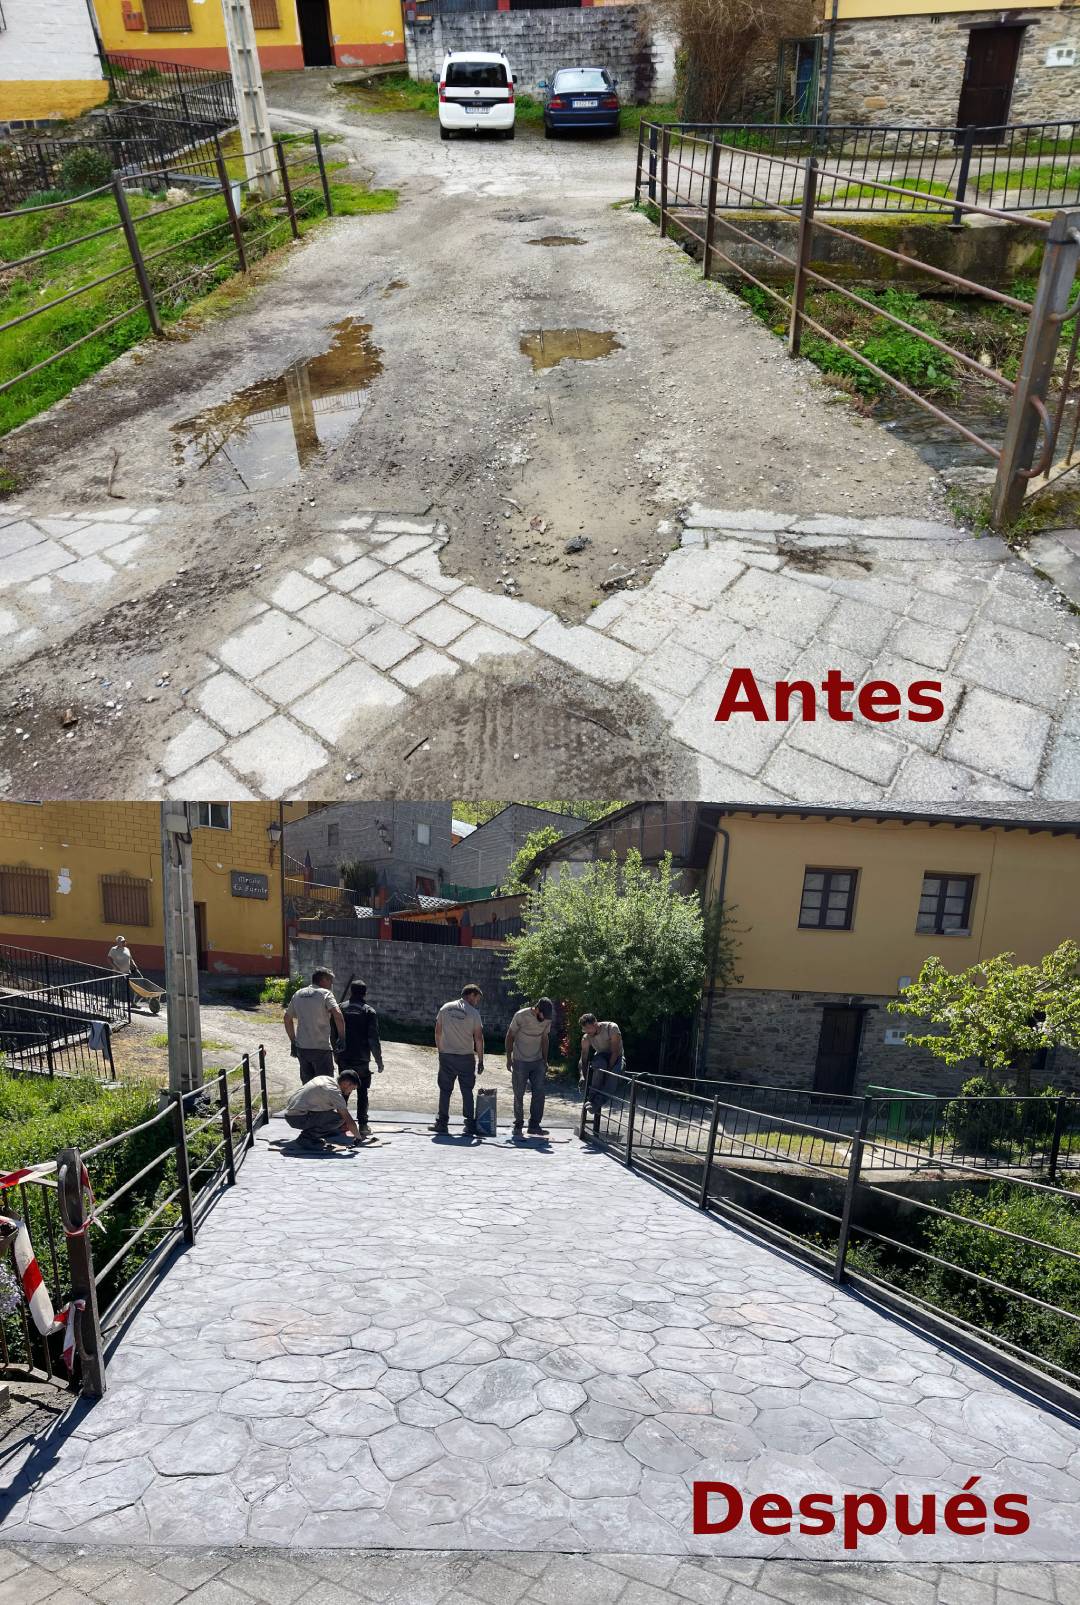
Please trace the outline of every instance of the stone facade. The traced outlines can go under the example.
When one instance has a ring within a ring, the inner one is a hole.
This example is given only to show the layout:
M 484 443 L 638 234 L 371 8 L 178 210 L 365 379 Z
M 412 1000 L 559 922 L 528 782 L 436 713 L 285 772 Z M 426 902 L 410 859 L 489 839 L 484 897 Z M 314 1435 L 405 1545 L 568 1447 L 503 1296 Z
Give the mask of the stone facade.
M 866 1006 L 853 1092 L 860 1095 L 872 1084 L 943 1096 L 957 1094 L 963 1081 L 976 1072 L 976 1065 L 949 1067 L 921 1049 L 886 1042 L 885 1031 L 917 1029 L 904 1017 L 887 1013 L 889 998 L 815 992 L 797 993 L 738 987 L 716 995 L 713 1005 L 704 1059 L 706 1073 L 716 1078 L 804 1089 L 813 1087 L 823 1005 L 856 1003 Z M 1051 1084 L 1069 1089 L 1080 1086 L 1080 1062 L 1075 1055 L 1059 1050 L 1045 1069 L 1033 1075 L 1034 1085 Z
M 427 25 L 406 24 L 406 43 L 410 76 L 418 80 L 429 79 L 440 70 L 447 49 L 501 52 L 508 56 L 523 93 L 535 94 L 537 83 L 560 64 L 580 62 L 607 66 L 620 83 L 620 90 L 625 100 L 640 103 L 670 99 L 674 93 L 675 42 L 657 28 L 649 5 L 614 5 L 602 8 L 444 12 Z
M 359 861 L 375 866 L 378 889 L 410 898 L 416 894 L 418 876 L 435 883 L 436 896 L 443 881 L 450 878 L 452 806 L 450 802 L 382 801 L 333 804 L 285 825 L 285 851 L 300 862 L 309 853 L 317 882 L 338 884 L 340 864 Z M 427 826 L 428 842 L 420 842 L 421 826 Z
M 944 12 L 936 22 L 926 15 L 863 18 L 842 22 L 837 26 L 829 116 L 830 124 L 913 124 L 925 127 L 953 127 L 957 121 L 970 27 L 1009 19 L 1002 11 Z M 1076 117 L 1080 91 L 1080 67 L 1055 67 L 1045 64 L 1049 48 L 1058 44 L 1080 48 L 1080 13 L 1075 8 L 1024 14 L 1032 20 L 1024 30 L 1008 119 L 1011 124 Z
M 448 1000 L 459 996 L 463 986 L 474 981 L 484 992 L 482 1012 L 489 1037 L 502 1036 L 513 1012 L 525 1001 L 505 981 L 506 950 L 452 947 L 439 944 L 338 936 L 296 939 L 290 946 L 291 972 L 309 975 L 318 964 L 325 964 L 336 974 L 335 989 L 342 996 L 351 978 L 367 981 L 370 1001 L 384 1018 L 406 1026 L 432 1029 L 436 1011 Z
M 560 814 L 546 809 L 516 803 L 509 805 L 454 846 L 451 851 L 449 880 L 458 887 L 477 888 L 503 884 L 510 863 L 530 835 L 546 827 L 556 828 L 565 836 L 579 831 L 586 822 L 574 816 Z

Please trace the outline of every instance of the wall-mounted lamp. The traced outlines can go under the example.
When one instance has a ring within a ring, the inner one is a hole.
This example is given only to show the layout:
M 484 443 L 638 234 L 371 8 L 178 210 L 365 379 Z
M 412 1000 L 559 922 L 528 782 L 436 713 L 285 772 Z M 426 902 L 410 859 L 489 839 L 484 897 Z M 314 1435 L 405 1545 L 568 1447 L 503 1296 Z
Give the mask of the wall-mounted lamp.
M 281 842 L 283 831 L 282 825 L 278 820 L 274 820 L 267 827 L 267 835 L 270 846 L 270 863 L 273 864 L 275 850 Z

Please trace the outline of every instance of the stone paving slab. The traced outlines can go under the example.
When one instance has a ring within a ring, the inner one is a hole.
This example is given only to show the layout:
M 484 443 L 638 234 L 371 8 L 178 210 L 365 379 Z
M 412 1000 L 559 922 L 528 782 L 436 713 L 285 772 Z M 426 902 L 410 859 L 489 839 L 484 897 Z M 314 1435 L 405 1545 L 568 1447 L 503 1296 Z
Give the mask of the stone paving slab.
M 209 646 L 178 711 L 151 740 L 152 792 L 198 798 L 212 780 L 267 796 L 304 795 L 339 751 L 358 752 L 390 724 L 407 718 L 412 698 L 476 665 L 497 675 L 500 658 L 561 665 L 592 682 L 614 703 L 627 683 L 651 697 L 698 766 L 700 795 L 722 784 L 735 801 L 1012 800 L 1073 797 L 1080 723 L 1080 622 L 1050 585 L 997 540 L 910 518 L 795 517 L 768 511 L 709 509 L 694 503 L 675 532 L 681 544 L 643 586 L 607 597 L 585 623 L 572 625 L 517 597 L 493 594 L 444 574 L 439 556 L 449 533 L 440 521 L 363 512 L 314 533 L 302 570 L 286 552 L 238 595 L 234 624 Z M 14 661 L 138 591 L 139 554 L 146 542 L 168 540 L 167 508 L 125 508 L 40 516 L 16 505 L 0 535 L 8 550 L 0 576 L 0 640 Z M 776 678 L 819 681 L 835 667 L 858 689 L 872 679 L 940 681 L 946 717 L 932 723 L 835 723 L 820 706 L 816 722 L 758 723 L 745 714 L 717 724 L 714 713 L 730 672 L 752 669 L 768 702 Z
M 188 1605 L 438 1605 L 748 1605 L 752 1601 L 777 1601 L 787 1605 L 1015 1605 L 1030 1601 L 1075 1605 L 1080 1596 L 1080 1566 L 968 1564 L 886 1566 L 650 1556 L 631 1554 L 564 1555 L 547 1552 L 323 1551 L 211 1548 L 206 1549 L 86 1548 L 49 1544 L 0 1546 L 0 1605 Z
M 135 1319 L 108 1365 L 108 1394 L 9 1465 L 3 1540 L 101 1545 L 257 1545 L 279 1550 L 372 1548 L 846 1560 L 839 1536 L 759 1535 L 745 1523 L 726 1534 L 692 1534 L 691 1485 L 699 1479 L 731 1481 L 748 1495 L 879 1491 L 950 1498 L 975 1476 L 982 1498 L 1027 1494 L 1032 1527 L 1024 1536 L 897 1535 L 894 1528 L 864 1538 L 857 1557 L 867 1561 L 1073 1561 L 1080 1551 L 1080 1429 L 905 1324 L 671 1197 L 576 1140 L 524 1155 L 509 1143 L 433 1142 L 423 1128 L 405 1130 L 375 1150 L 296 1158 L 268 1146 L 288 1133 L 272 1122 L 229 1193 Z

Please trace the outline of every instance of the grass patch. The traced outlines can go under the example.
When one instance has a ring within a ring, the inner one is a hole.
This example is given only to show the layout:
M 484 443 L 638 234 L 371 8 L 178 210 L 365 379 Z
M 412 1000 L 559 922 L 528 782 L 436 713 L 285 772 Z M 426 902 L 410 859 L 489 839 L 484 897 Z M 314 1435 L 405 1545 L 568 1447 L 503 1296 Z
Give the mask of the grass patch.
M 212 1039 L 202 1039 L 201 1046 L 204 1051 L 231 1051 L 230 1044 L 216 1040 Z M 167 1048 L 169 1039 L 167 1032 L 159 1032 L 151 1035 L 148 1039 L 149 1045 L 156 1048 Z
M 141 300 L 111 193 L 82 198 L 59 210 L 31 211 L 29 205 L 62 198 L 55 194 L 33 197 L 27 208 L 0 220 L 0 324 L 51 303 L 60 302 L 0 336 L 0 384 L 16 378 L 52 355 L 80 341 L 73 349 L 0 394 L 0 435 L 47 408 L 149 334 L 149 319 Z M 235 248 L 224 197 L 212 194 L 196 204 L 168 211 L 161 195 L 132 191 L 128 199 L 163 325 L 167 328 L 237 274 Z M 323 220 L 323 199 L 311 134 L 285 136 L 292 187 L 302 235 Z M 249 260 L 254 262 L 286 244 L 292 238 L 281 198 L 269 203 L 251 197 L 245 204 L 243 224 Z M 398 199 L 395 190 L 369 190 L 338 176 L 329 183 L 335 215 L 353 216 L 392 211 Z M 225 142 L 226 167 L 233 178 L 242 177 L 245 165 L 237 147 Z M 6 270 L 3 265 L 44 250 L 54 252 L 42 260 Z
M 890 192 L 872 184 L 855 184 L 827 191 L 823 187 L 818 196 L 818 204 L 825 207 L 840 201 L 852 199 L 866 199 L 877 202 L 882 208 L 886 207 L 890 198 Z M 909 187 L 934 196 L 949 197 L 953 196 L 953 190 L 943 182 L 935 180 L 924 180 L 914 179 Z
M 1056 189 L 1074 187 L 1080 183 L 1080 165 L 1061 167 L 1048 162 L 1034 165 L 1029 165 L 996 175 L 982 175 L 973 182 L 975 194 L 982 196 L 1020 189 Z

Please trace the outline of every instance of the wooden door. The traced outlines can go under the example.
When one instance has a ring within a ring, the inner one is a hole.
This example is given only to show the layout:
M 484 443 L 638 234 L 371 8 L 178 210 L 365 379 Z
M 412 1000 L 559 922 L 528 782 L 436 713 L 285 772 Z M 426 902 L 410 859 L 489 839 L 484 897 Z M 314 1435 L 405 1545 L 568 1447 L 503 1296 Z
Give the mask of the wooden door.
M 1016 25 L 972 29 L 970 33 L 958 114 L 958 128 L 973 125 L 990 128 L 1006 124 L 1024 29 Z
M 864 1012 L 861 1008 L 831 1004 L 823 1009 L 815 1069 L 814 1090 L 827 1093 L 851 1094 L 854 1088 Z

